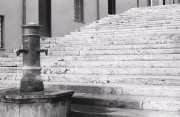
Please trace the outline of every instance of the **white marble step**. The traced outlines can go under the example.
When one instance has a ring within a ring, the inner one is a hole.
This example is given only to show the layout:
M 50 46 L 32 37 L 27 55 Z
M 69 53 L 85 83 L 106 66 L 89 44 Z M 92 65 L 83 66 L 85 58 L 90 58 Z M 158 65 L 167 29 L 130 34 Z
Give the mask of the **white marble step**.
M 74 51 L 72 50 L 77 51 L 83 51 L 83 50 L 87 51 L 90 50 L 88 51 L 94 50 L 92 51 L 97 50 L 121 50 L 125 51 L 123 50 L 139 49 L 173 49 L 180 48 L 180 43 L 175 43 L 177 44 L 154 44 L 138 45 L 120 45 L 122 46 L 117 45 L 103 46 L 85 46 L 79 45 L 71 47 L 58 47 L 55 45 L 49 45 L 51 44 L 47 45 L 47 44 L 40 47 L 42 47 L 48 49 L 49 52 L 54 51 Z
M 56 43 L 44 44 L 40 47 L 45 48 L 52 48 L 53 50 L 54 46 L 56 48 L 61 47 L 59 48 L 64 47 L 74 47 L 74 48 L 78 47 L 82 47 L 86 48 L 86 46 L 92 47 L 97 46 L 101 47 L 102 46 L 125 46 L 123 45 L 128 46 L 134 46 L 141 45 L 139 46 L 144 45 L 145 47 L 145 45 L 149 46 L 147 45 L 153 45 L 155 46 L 159 44 L 169 44 L 173 46 L 178 47 L 178 45 L 176 44 L 180 43 L 180 40 L 176 39 L 161 39 L 157 40 L 153 38 L 149 39 L 150 40 L 146 39 L 142 39 L 141 41 L 141 38 L 137 39 L 130 39 L 122 40 L 118 40 L 118 37 L 114 38 L 114 40 L 108 39 L 108 37 L 107 36 L 103 36 L 106 37 L 105 41 L 101 41 L 101 40 L 94 41 L 94 39 L 92 40 L 87 41 L 85 40 L 80 40 L 76 42 L 77 41 L 68 41 L 64 42 L 60 41 L 56 41 Z M 111 36 L 110 37 L 111 39 Z
M 89 83 L 90 84 L 82 83 L 76 83 L 58 82 L 44 82 L 46 90 L 52 90 L 56 91 L 61 90 L 73 90 L 77 93 L 81 93 L 100 94 L 110 94 L 125 95 L 140 96 L 144 96 L 161 97 L 170 97 L 179 98 L 180 92 L 180 87 L 178 86 L 164 86 L 146 85 L 133 85 L 107 84 Z M 0 80 L 0 85 L 2 88 L 9 87 L 19 87 L 20 81 L 11 80 Z
M 51 61 L 55 60 L 60 61 L 179 61 L 180 59 L 180 54 L 156 54 L 150 55 L 150 54 L 148 55 L 101 55 L 85 56 L 55 56 L 57 57 L 51 56 L 41 56 L 41 58 L 42 60 Z M 16 56 L 5 56 L 10 58 L 7 58 L 8 61 L 9 61 L 8 59 L 15 59 L 18 57 Z M 3 61 L 7 61 L 5 60 L 6 58 L 5 58 L 3 59 L 1 60 Z M 21 56 L 20 58 L 22 59 Z
M 41 74 L 43 81 L 48 82 L 59 82 L 78 83 L 84 83 L 88 84 L 91 83 L 110 84 L 117 84 L 142 85 L 147 85 L 172 86 L 180 86 L 180 81 L 179 76 L 165 76 L 139 75 L 89 75 L 75 74 L 77 75 L 71 74 Z M 11 81 L 16 80 L 20 80 L 22 77 L 22 73 L 0 73 L 0 79 L 3 80 L 9 80 Z
M 111 68 L 113 67 L 107 68 L 101 68 L 93 67 L 89 68 L 85 67 L 77 67 L 79 68 L 73 67 L 42 67 L 41 73 L 44 74 L 78 74 L 95 75 L 159 75 L 166 76 L 164 75 L 171 76 L 178 76 L 180 73 L 180 69 L 178 68 Z M 1 74 L 2 73 L 17 73 L 22 72 L 22 68 L 20 67 L 0 67 Z
M 100 35 L 86 36 L 81 36 L 77 37 L 79 36 L 69 37 L 59 37 L 51 38 L 41 41 L 42 44 L 40 45 L 43 46 L 45 44 L 61 43 L 68 42 L 77 42 L 77 43 L 82 41 L 87 42 L 92 42 L 90 41 L 97 42 L 111 41 L 126 40 L 138 40 L 136 39 L 145 40 L 161 40 L 165 39 L 172 40 L 177 40 L 180 36 L 180 34 L 176 32 L 172 32 L 170 33 L 166 33 L 168 34 L 164 33 L 158 34 L 150 33 L 146 33 L 146 37 L 144 34 L 134 34 L 124 35 L 126 34 L 119 36 L 121 37 L 118 37 L 112 33 L 108 35 L 107 34 L 109 33 L 102 35 L 104 34 Z M 110 32 L 113 32 L 113 30 L 110 30 Z
M 179 68 L 180 64 L 180 61 L 59 61 L 55 60 L 49 61 L 42 60 L 41 62 L 41 66 L 46 67 L 87 67 L 85 68 L 92 67 L 105 68 L 109 67 L 114 68 Z M 22 67 L 23 65 L 23 63 L 21 62 L 7 61 L 9 62 L 0 62 L 0 67 Z
M 85 50 L 79 51 L 52 51 L 48 53 L 48 56 L 83 56 L 87 57 L 85 56 L 101 55 L 143 55 L 154 54 L 152 55 L 161 54 L 180 54 L 180 49 L 137 49 L 135 50 L 124 50 L 126 51 L 118 50 L 102 50 L 86 51 Z M 16 53 L 4 53 L 4 57 L 15 57 L 17 56 Z M 43 56 L 46 56 L 44 55 L 40 54 Z

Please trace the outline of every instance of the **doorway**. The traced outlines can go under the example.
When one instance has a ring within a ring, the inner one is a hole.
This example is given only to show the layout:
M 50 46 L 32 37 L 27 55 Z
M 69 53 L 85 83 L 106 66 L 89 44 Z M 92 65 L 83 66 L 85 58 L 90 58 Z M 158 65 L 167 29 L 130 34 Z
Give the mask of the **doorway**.
M 163 5 L 167 4 L 165 2 L 165 0 L 163 0 Z
M 108 0 L 108 14 L 112 15 L 115 14 L 116 14 L 116 0 Z
M 41 25 L 41 29 L 40 32 L 41 36 L 47 37 L 51 37 L 51 0 L 39 0 L 39 24 Z

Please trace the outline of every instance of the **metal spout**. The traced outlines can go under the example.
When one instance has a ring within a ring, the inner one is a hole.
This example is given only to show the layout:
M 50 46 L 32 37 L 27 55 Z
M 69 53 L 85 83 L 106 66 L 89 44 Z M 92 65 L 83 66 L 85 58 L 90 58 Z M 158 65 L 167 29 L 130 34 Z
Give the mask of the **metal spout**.
M 25 53 L 26 54 L 30 51 L 27 49 L 20 49 L 16 51 L 16 55 L 19 56 L 20 54 L 21 53 Z
M 45 52 L 46 56 L 48 55 L 48 49 L 43 49 L 37 48 L 36 51 L 38 54 L 42 52 Z

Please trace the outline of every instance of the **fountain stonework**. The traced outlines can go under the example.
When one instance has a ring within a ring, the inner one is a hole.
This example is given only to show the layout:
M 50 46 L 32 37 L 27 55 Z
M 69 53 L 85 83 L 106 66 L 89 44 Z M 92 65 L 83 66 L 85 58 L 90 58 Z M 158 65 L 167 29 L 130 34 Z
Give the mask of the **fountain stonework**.
M 69 90 L 51 91 L 44 89 L 44 86 L 43 81 L 41 77 L 40 70 L 41 72 L 40 61 L 40 54 L 41 52 L 45 52 L 46 56 L 48 54 L 48 50 L 44 49 L 40 49 L 40 27 L 42 26 L 32 23 L 28 23 L 30 24 L 24 25 L 22 26 L 23 32 L 23 49 L 21 49 L 17 50 L 17 54 L 19 57 L 20 53 L 23 53 L 23 76 L 21 80 L 20 87 L 20 89 L 4 89 L 0 95 L 1 95 L 0 106 L 0 117 L 69 117 L 71 109 L 71 98 L 74 92 L 74 91 Z

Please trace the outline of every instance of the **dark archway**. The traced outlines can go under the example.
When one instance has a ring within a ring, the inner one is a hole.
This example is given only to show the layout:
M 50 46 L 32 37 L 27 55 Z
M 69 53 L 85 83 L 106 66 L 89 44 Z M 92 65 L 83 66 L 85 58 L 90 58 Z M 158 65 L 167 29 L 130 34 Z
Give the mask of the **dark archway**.
M 108 14 L 112 14 L 110 15 L 116 14 L 116 0 L 108 0 Z
M 41 36 L 47 37 L 51 37 L 51 0 L 39 0 L 39 24 L 42 26 L 40 32 Z

